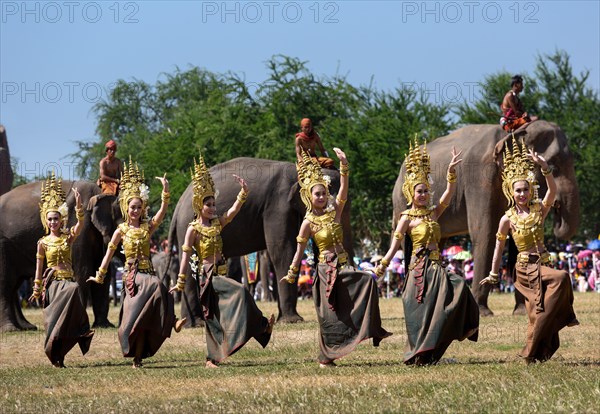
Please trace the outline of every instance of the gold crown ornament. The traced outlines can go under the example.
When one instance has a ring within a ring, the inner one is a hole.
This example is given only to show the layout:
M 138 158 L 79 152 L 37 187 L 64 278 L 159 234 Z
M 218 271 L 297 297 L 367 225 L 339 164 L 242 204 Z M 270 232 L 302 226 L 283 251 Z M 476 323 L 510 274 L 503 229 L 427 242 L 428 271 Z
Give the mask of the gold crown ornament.
M 431 187 L 431 181 L 430 174 L 431 170 L 430 165 L 430 158 L 426 148 L 426 142 L 424 142 L 422 151 L 415 135 L 414 146 L 409 141 L 409 152 L 406 156 L 404 161 L 406 169 L 402 190 L 403 194 L 407 201 L 407 205 L 411 205 L 414 198 L 415 187 L 419 184 L 425 184 L 430 191 Z
M 49 229 L 47 225 L 47 214 L 50 212 L 57 212 L 60 214 L 64 231 L 68 217 L 68 208 L 66 202 L 66 196 L 62 188 L 62 182 L 61 178 L 56 178 L 54 170 L 52 172 L 45 182 L 42 182 L 40 203 L 39 202 L 40 212 L 40 218 L 46 233 L 49 233 Z
M 327 175 L 323 175 L 321 167 L 317 159 L 311 156 L 304 150 L 302 150 L 302 158 L 298 161 L 296 165 L 298 173 L 298 179 L 300 187 L 300 196 L 307 209 L 307 214 L 312 208 L 312 200 L 311 191 L 313 187 L 319 184 L 323 185 L 327 193 L 328 205 L 332 203 L 332 198 L 329 192 L 329 186 L 331 182 L 331 178 Z
M 213 180 L 202 156 L 200 155 L 198 164 L 194 157 L 194 167 L 191 174 L 193 189 L 193 198 L 192 203 L 194 212 L 197 217 L 200 217 L 204 201 L 208 197 L 216 197 L 217 194 Z
M 501 187 L 510 207 L 514 205 L 513 188 L 514 183 L 521 181 L 525 181 L 529 183 L 530 190 L 532 193 L 532 202 L 538 202 L 538 184 L 534 173 L 535 165 L 528 155 L 528 150 L 523 141 L 519 144 L 513 134 L 512 145 L 512 151 L 508 148 L 511 146 L 507 143 L 504 154 L 502 177 L 503 182 Z
M 144 182 L 144 173 L 139 168 L 137 163 L 134 164 L 130 155 L 129 164 L 125 163 L 123 172 L 121 176 L 119 196 L 119 202 L 121 211 L 124 218 L 128 218 L 128 206 L 131 200 L 138 197 L 142 202 L 142 220 L 146 215 L 146 209 L 149 196 L 149 188 Z

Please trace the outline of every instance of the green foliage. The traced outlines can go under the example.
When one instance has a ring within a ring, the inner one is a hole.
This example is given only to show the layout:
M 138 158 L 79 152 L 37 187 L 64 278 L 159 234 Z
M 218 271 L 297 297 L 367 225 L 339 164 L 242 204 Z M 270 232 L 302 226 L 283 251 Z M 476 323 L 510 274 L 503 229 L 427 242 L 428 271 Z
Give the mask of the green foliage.
M 600 134 L 600 100 L 597 92 L 588 86 L 589 70 L 575 76 L 566 51 L 557 51 L 551 55 L 539 55 L 533 77 L 524 74 L 524 89 L 522 99 L 526 111 L 541 118 L 558 124 L 568 137 L 569 147 L 574 156 L 576 176 L 580 193 L 581 211 L 581 221 L 577 237 L 583 239 L 596 237 L 600 231 L 600 211 L 597 207 L 600 196 L 600 142 L 598 138 Z M 474 103 L 463 102 L 454 109 L 462 124 L 481 123 L 497 123 L 501 113 L 499 107 L 504 95 L 510 88 L 510 80 L 513 74 L 500 72 L 485 77 L 482 83 L 482 96 Z
M 428 103 L 424 97 L 404 88 L 388 92 L 375 90 L 371 85 L 358 87 L 351 85 L 344 76 L 318 77 L 310 72 L 303 61 L 285 56 L 275 56 L 266 63 L 269 73 L 264 83 L 253 87 L 237 74 L 216 74 L 194 67 L 184 71 L 178 69 L 172 74 L 166 74 L 153 86 L 138 80 L 130 82 L 118 81 L 108 94 L 108 98 L 95 106 L 94 110 L 97 115 L 99 142 L 79 142 L 79 152 L 74 154 L 80 175 L 93 179 L 97 178 L 99 161 L 104 155 L 104 142 L 112 138 L 119 144 L 117 156 L 125 160 L 130 156 L 142 166 L 148 179 L 168 172 L 173 202 L 178 199 L 189 183 L 189 170 L 198 154 L 202 153 L 209 166 L 237 157 L 246 156 L 295 162 L 294 138 L 301 118 L 311 117 L 331 155 L 333 146 L 341 147 L 347 154 L 351 164 L 352 174 L 350 194 L 353 199 L 352 223 L 356 241 L 367 237 L 379 245 L 388 240 L 391 226 L 391 192 L 411 136 L 415 133 L 429 137 L 435 137 L 446 133 L 450 126 L 447 120 L 448 108 Z M 152 180 L 150 205 L 158 205 L 160 196 L 160 182 Z M 158 237 L 165 237 L 168 226 L 163 225 Z M 175 201 L 170 207 L 169 218 L 175 206 Z

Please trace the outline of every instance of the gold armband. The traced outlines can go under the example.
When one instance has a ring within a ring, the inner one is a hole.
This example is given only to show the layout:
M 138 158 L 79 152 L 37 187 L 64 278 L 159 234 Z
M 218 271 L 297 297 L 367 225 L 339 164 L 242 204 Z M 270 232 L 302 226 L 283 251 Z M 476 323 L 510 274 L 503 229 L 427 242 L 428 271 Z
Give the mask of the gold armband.
M 507 235 L 501 234 L 503 233 L 498 232 L 496 235 L 497 240 L 501 241 L 505 241 L 507 239 Z
M 394 239 L 399 240 L 399 241 L 403 240 L 404 236 L 404 235 L 397 231 L 396 230 L 393 234 Z
M 189 253 L 192 252 L 192 248 L 189 246 L 184 244 L 184 245 L 181 246 L 182 251 L 185 252 Z
M 167 204 L 170 202 L 170 193 L 168 192 L 164 192 L 164 190 L 161 194 L 161 198 L 162 202 L 163 202 Z
M 543 169 L 542 167 L 541 172 L 543 176 L 547 176 L 551 174 L 553 169 L 551 168 L 553 167 L 548 167 L 548 169 Z
M 117 249 L 117 245 L 113 244 L 115 243 L 109 242 L 107 246 L 108 248 L 109 249 L 115 251 Z
M 545 200 L 542 200 L 542 205 L 548 208 L 552 206 L 552 204 L 547 204 Z
M 449 205 L 445 203 L 440 199 L 439 204 L 443 209 L 446 209 Z
M 296 239 L 297 242 L 300 243 L 305 243 L 309 240 L 306 238 L 304 238 L 300 236 L 297 236 Z
M 340 175 L 344 176 L 348 176 L 349 170 L 349 164 L 347 163 L 345 164 L 341 164 L 340 167 Z
M 450 183 L 455 183 L 457 180 L 457 174 L 454 172 L 452 172 L 448 171 L 447 176 L 447 181 Z
M 381 260 L 381 264 L 382 266 L 387 268 L 389 266 L 390 262 L 390 261 L 384 258 Z
M 38 253 L 36 253 L 36 258 L 39 259 L 44 259 L 45 256 Z
M 241 189 L 237 196 L 237 200 L 242 204 L 245 203 L 248 196 L 248 192 L 244 191 L 244 189 Z
M 347 199 L 342 199 L 337 196 L 336 195 L 336 200 L 338 203 L 339 204 L 345 204 L 347 201 Z

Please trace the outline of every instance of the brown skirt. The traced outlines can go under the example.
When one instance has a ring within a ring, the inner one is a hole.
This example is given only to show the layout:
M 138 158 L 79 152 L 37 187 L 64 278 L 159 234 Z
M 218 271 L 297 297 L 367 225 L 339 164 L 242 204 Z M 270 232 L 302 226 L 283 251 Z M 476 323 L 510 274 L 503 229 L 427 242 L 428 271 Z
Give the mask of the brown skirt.
M 263 315 L 247 289 L 241 284 L 224 276 L 220 276 L 213 272 L 213 265 L 208 265 L 203 267 L 203 274 L 199 282 L 200 302 L 202 307 L 205 324 L 206 338 L 208 353 L 206 359 L 214 363 L 219 363 L 242 348 L 251 338 L 255 338 L 264 349 L 271 339 L 271 333 L 267 333 L 268 321 Z
M 356 270 L 353 266 L 338 265 L 336 255 L 329 255 L 327 262 L 318 264 L 318 275 L 313 285 L 313 295 L 319 326 L 319 336 L 320 354 L 318 358 L 320 363 L 327 364 L 348 354 L 354 350 L 359 343 L 366 339 L 373 338 L 373 346 L 378 346 L 381 340 L 391 335 L 382 326 L 379 307 L 379 297 L 376 283 L 372 275 L 366 272 Z
M 123 297 L 118 331 L 118 335 L 124 357 L 136 357 L 136 350 L 139 346 L 143 347 L 140 357 L 145 358 L 153 356 L 159 349 L 163 343 L 170 335 L 175 322 L 174 303 L 172 295 L 168 293 L 168 290 L 158 277 L 145 273 L 137 272 L 128 287 L 124 288 L 122 293 Z M 138 342 L 143 340 L 143 344 Z
M 449 272 L 436 261 L 431 260 L 425 255 L 418 258 L 413 257 L 411 267 L 415 266 L 409 273 L 402 296 L 408 340 L 404 360 L 407 365 L 415 364 L 420 365 L 434 364 L 439 361 L 452 341 L 468 339 L 476 342 L 478 338 L 479 314 L 478 306 L 463 278 L 455 274 Z
M 528 362 L 548 360 L 556 352 L 560 344 L 558 332 L 567 325 L 576 320 L 573 304 L 574 298 L 570 278 L 567 272 L 553 269 L 536 262 L 537 255 L 530 255 L 530 263 L 517 263 L 515 270 L 515 288 L 525 296 L 529 322 L 528 326 L 526 343 L 520 355 L 525 358 Z
M 45 352 L 50 361 L 54 364 L 63 362 L 66 354 L 77 344 L 84 355 L 88 352 L 94 334 L 90 329 L 88 315 L 80 297 L 78 284 L 74 281 L 62 280 L 51 280 L 46 286 L 44 301 L 44 323 L 46 332 L 45 347 Z

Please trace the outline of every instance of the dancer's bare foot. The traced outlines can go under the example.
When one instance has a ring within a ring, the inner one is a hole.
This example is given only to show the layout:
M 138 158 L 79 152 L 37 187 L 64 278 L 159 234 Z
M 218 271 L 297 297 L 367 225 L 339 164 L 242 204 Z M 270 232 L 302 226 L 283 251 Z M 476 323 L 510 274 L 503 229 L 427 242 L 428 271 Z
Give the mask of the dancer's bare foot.
M 179 333 L 187 320 L 187 318 L 185 317 L 177 321 L 176 319 L 176 321 L 174 325 L 174 329 L 176 333 Z
M 272 333 L 275 322 L 275 318 L 274 314 L 271 314 L 269 319 L 268 320 L 268 325 L 265 331 L 266 333 L 270 334 Z
M 211 368 L 209 369 L 220 368 L 216 364 L 209 360 L 207 362 L 206 360 L 205 368 Z
M 332 360 L 331 362 L 325 363 L 321 363 L 320 362 L 319 367 L 323 369 L 328 368 L 336 368 L 337 366 Z

